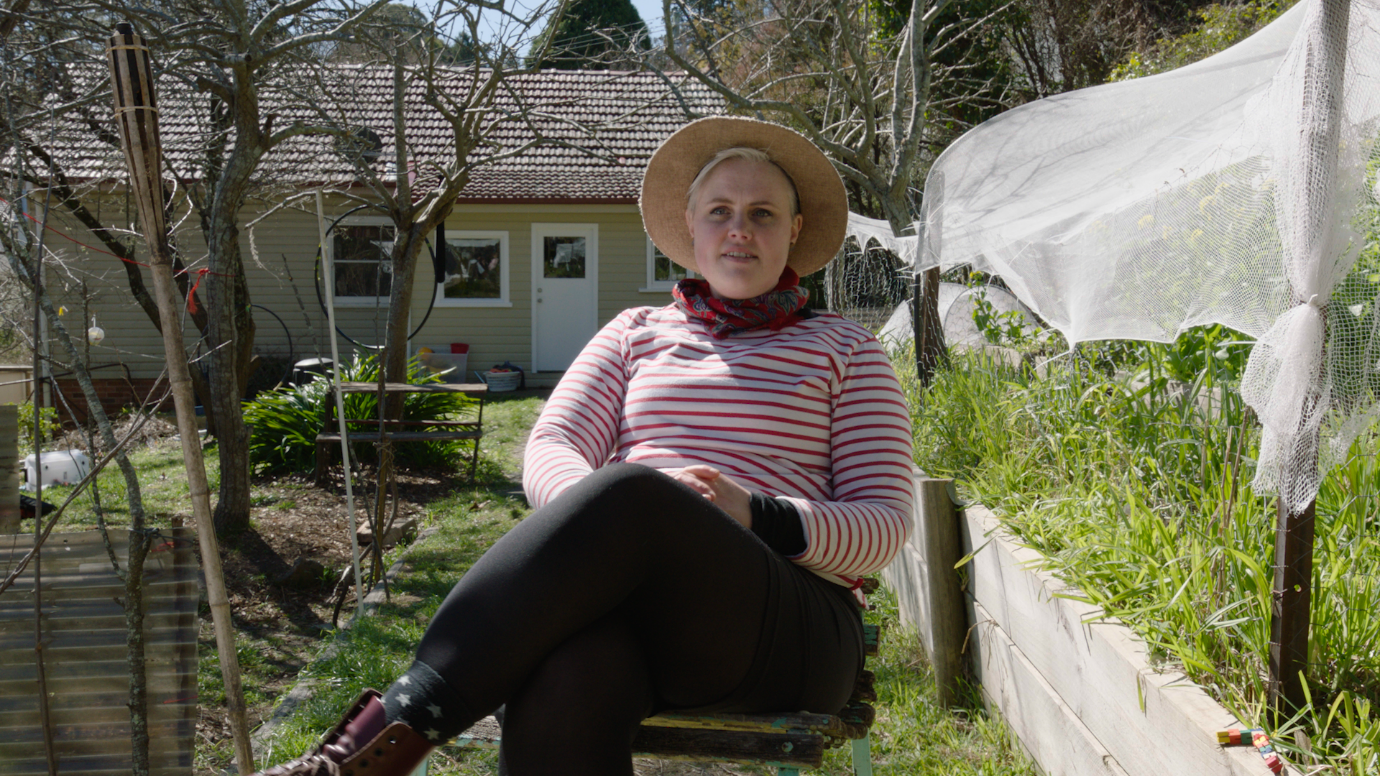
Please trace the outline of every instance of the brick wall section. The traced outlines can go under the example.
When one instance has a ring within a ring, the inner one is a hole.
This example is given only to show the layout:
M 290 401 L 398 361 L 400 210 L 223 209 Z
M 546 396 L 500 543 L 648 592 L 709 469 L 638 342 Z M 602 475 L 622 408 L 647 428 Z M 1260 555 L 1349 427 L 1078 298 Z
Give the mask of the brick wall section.
M 142 405 L 157 381 L 152 378 L 137 378 L 130 380 L 121 378 L 93 378 L 92 382 L 107 414 L 114 415 L 125 407 L 136 408 Z M 63 423 L 84 422 L 88 416 L 88 405 L 84 394 L 75 380 L 61 379 L 56 382 L 66 403 L 56 397 L 52 400 Z M 157 395 L 167 394 L 168 387 L 165 380 L 158 388 Z M 172 402 L 170 394 L 163 401 L 163 409 L 171 410 Z M 66 409 L 69 404 L 76 418 L 70 417 Z

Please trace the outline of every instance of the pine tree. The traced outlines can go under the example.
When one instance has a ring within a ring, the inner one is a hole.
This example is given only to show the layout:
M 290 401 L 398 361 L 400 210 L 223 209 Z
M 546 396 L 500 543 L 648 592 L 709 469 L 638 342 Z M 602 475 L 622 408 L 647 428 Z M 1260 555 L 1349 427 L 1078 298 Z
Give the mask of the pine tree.
M 538 63 L 529 58 L 529 66 L 570 70 L 603 68 L 608 67 L 611 60 L 621 59 L 619 54 L 634 46 L 641 50 L 650 49 L 647 26 L 630 0 L 574 0 L 556 24 L 548 26 L 537 39 L 532 48 L 533 53 L 541 51 L 549 38 L 551 44 Z

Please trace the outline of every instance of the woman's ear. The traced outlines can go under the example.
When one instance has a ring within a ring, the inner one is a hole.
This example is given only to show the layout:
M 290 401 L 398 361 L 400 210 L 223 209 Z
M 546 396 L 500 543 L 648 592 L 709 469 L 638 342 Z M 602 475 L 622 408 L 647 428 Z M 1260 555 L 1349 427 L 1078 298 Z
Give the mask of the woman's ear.
M 692 247 L 694 243 L 694 214 L 692 209 L 688 208 L 685 212 L 685 218 L 687 229 L 690 235 Z
M 790 244 L 794 245 L 798 239 L 803 225 L 803 216 L 800 214 L 796 214 L 792 224 Z

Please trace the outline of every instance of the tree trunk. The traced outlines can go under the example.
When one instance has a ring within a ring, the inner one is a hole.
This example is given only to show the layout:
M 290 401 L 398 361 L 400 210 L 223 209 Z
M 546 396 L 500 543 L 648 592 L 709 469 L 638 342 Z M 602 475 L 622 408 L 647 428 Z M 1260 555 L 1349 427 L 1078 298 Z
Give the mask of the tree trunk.
M 917 376 L 922 386 L 929 386 L 936 369 L 948 363 L 948 356 L 942 322 L 938 310 L 938 295 L 940 279 L 940 268 L 932 268 L 916 273 L 911 310 L 913 327 Z M 884 210 L 893 233 L 899 236 L 910 232 L 913 227 L 909 209 L 902 197 L 893 197 L 883 201 Z
M 125 600 L 124 605 L 127 633 L 127 663 L 130 674 L 130 713 L 134 776 L 147 776 L 150 772 L 146 654 L 144 632 L 145 608 L 143 597 L 143 573 L 151 536 L 141 526 L 128 532 L 128 558 L 125 576 Z
M 248 449 L 248 429 L 243 420 L 242 399 L 250 365 L 247 354 L 252 352 L 254 329 L 248 310 L 249 301 L 238 242 L 238 229 L 234 222 L 239 208 L 216 208 L 212 218 L 209 251 L 212 269 L 202 286 L 208 288 L 208 340 L 211 401 L 207 414 L 214 414 L 220 467 L 220 485 L 214 519 L 216 534 L 223 538 L 249 530 L 250 492 Z

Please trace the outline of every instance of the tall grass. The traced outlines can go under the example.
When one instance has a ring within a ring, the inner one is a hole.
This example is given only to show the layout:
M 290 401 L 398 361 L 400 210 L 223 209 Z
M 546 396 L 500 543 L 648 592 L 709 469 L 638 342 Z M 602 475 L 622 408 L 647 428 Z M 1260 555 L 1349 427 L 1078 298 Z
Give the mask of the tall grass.
M 1209 346 L 1195 374 L 1185 374 L 1182 349 L 1153 346 L 1128 350 L 1116 358 L 1128 370 L 1111 374 L 1098 351 L 1076 350 L 1037 369 L 1029 362 L 1017 365 L 981 352 L 959 353 L 928 389 L 907 385 L 914 416 L 917 463 L 933 475 L 954 477 L 967 496 L 994 508 L 1014 535 L 1046 556 L 1049 569 L 1081 591 L 1084 599 L 1128 624 L 1147 640 L 1156 661 L 1181 668 L 1248 724 L 1269 726 L 1265 700 L 1272 578 L 1275 500 L 1256 495 L 1250 487 L 1258 438 L 1258 425 L 1233 388 L 1237 356 Z M 1380 540 L 1380 471 L 1371 434 L 1357 441 L 1346 463 L 1328 474 L 1318 500 L 1309 670 L 1310 706 L 1275 731 L 1288 755 L 1299 763 L 1325 764 L 1347 773 L 1380 773 L 1380 726 L 1373 708 L 1380 702 Z

